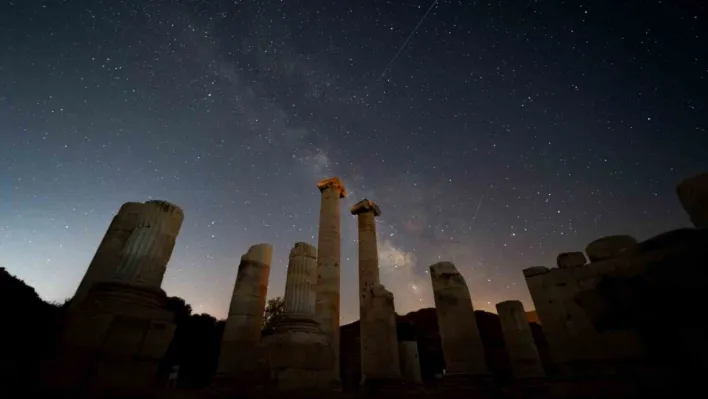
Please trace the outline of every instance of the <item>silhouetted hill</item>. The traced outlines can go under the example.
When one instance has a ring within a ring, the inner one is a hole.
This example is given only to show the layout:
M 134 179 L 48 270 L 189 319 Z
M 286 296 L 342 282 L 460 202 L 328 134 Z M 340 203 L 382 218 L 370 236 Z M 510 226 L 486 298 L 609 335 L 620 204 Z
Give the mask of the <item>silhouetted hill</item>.
M 437 316 L 434 308 L 426 308 L 397 317 L 397 324 L 399 339 L 417 339 L 421 366 L 421 372 L 424 382 L 429 385 L 435 384 L 435 375 L 444 369 L 444 362 L 437 322 Z M 510 373 L 509 362 L 498 316 L 492 313 L 481 311 L 475 311 L 478 326 L 485 350 L 486 361 L 489 368 L 495 375 L 505 379 Z M 360 359 L 359 321 L 341 327 L 340 333 L 341 349 L 340 358 L 343 382 L 346 389 L 356 389 L 361 378 Z M 540 326 L 535 323 L 530 323 L 533 335 L 544 363 L 549 364 L 548 348 Z
M 0 267 L 0 306 L 2 306 L 2 328 L 0 328 L 0 374 L 3 378 L 3 383 L 0 389 L 0 393 L 6 389 L 11 391 L 16 387 L 20 387 L 33 383 L 35 377 L 39 374 L 44 363 L 52 353 L 61 315 L 61 306 L 43 301 L 34 289 L 21 280 L 7 272 L 5 268 Z

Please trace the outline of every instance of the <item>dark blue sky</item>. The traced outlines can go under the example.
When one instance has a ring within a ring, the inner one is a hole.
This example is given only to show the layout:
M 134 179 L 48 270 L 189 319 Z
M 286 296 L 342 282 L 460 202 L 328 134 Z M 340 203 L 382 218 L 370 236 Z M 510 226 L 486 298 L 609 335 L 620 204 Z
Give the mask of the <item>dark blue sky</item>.
M 640 239 L 689 223 L 673 193 L 679 179 L 708 169 L 708 35 L 705 6 L 698 1 L 437 1 L 196 1 L 59 1 L 17 0 L 0 3 L 0 264 L 36 288 L 45 299 L 61 300 L 73 294 L 111 218 L 123 202 L 157 198 L 174 202 L 185 209 L 185 221 L 162 287 L 170 294 L 184 297 L 197 310 L 225 317 L 240 255 L 252 244 L 269 241 L 275 248 L 269 296 L 283 295 L 287 254 L 296 240 L 315 244 L 319 202 L 316 180 L 336 175 L 343 179 L 351 195 L 342 203 L 342 321 L 357 319 L 356 223 L 347 208 L 365 196 L 380 204 L 379 239 L 383 283 L 394 293 L 399 314 L 432 304 L 428 265 L 440 260 L 453 260 L 466 278 L 476 307 L 491 311 L 497 301 L 519 299 L 532 309 L 521 270 L 532 265 L 553 265 L 558 252 L 577 250 L 604 234 L 629 233 Z

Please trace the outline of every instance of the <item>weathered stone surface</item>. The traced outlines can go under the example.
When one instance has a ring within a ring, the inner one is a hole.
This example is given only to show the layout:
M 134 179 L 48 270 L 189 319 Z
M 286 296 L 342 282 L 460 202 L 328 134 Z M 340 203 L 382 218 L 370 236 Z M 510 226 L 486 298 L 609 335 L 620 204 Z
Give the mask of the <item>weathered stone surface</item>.
M 399 341 L 399 352 L 401 373 L 404 380 L 414 384 L 421 384 L 422 380 L 420 362 L 418 350 L 418 345 L 417 341 Z
M 317 251 L 315 247 L 309 244 L 302 242 L 298 242 L 294 246 L 290 253 L 287 274 L 284 301 L 284 313 L 291 317 L 305 317 L 313 319 L 315 314 L 315 305 L 316 295 L 314 290 L 317 277 Z
M 394 318 L 393 330 L 395 333 L 395 312 L 391 303 L 390 316 L 385 301 L 385 294 L 381 290 L 379 278 L 379 265 L 376 230 L 375 217 L 380 215 L 380 210 L 376 204 L 368 199 L 364 199 L 356 204 L 351 208 L 352 215 L 357 215 L 358 223 L 359 298 L 360 306 L 360 336 L 362 377 L 364 381 L 373 379 L 392 378 L 396 375 L 400 375 L 400 370 L 396 372 L 388 369 L 394 366 L 387 357 L 382 358 L 381 348 L 389 345 L 390 337 L 381 331 L 381 323 L 390 323 L 389 316 Z M 383 297 L 377 300 L 373 298 L 376 288 Z M 376 309 L 373 307 L 384 304 L 384 308 Z M 383 312 L 377 318 L 373 312 Z M 386 366 L 382 372 L 382 364 Z M 381 317 L 385 318 L 382 322 Z
M 633 249 L 637 244 L 637 240 L 628 235 L 613 235 L 600 238 L 587 245 L 585 251 L 591 262 L 595 262 L 613 258 L 627 253 Z
M 246 372 L 255 365 L 255 360 L 258 356 L 257 346 L 260 340 L 272 254 L 272 247 L 268 244 L 259 244 L 250 247 L 247 253 L 242 256 L 239 266 L 223 336 L 217 372 L 219 374 L 237 374 Z
M 701 174 L 688 178 L 680 182 L 677 186 L 676 191 L 680 201 L 684 209 L 689 215 L 692 222 L 696 228 L 708 228 L 708 173 L 701 173 Z
M 332 379 L 335 384 L 339 379 L 339 318 L 340 296 L 340 260 L 341 256 L 340 217 L 340 199 L 346 197 L 346 189 L 340 179 L 335 177 L 318 182 L 317 186 L 321 193 L 321 202 L 318 239 L 317 279 L 316 294 L 316 318 L 325 335 L 330 339 L 335 355 L 335 366 L 332 372 Z
M 560 268 L 570 268 L 582 266 L 586 264 L 586 258 L 583 252 L 567 252 L 566 253 L 562 253 L 557 256 L 557 266 Z
M 269 390 L 284 391 L 317 388 L 324 388 L 331 383 L 331 375 L 334 365 L 334 352 L 328 338 L 322 331 L 315 319 L 315 298 L 314 285 L 317 265 L 316 250 L 313 246 L 302 242 L 297 242 L 290 253 L 286 284 L 283 319 L 276 328 L 274 334 L 263 338 L 261 345 L 265 362 L 269 371 Z
M 434 299 L 440 332 L 447 373 L 447 375 L 463 374 L 468 375 L 487 375 L 488 371 L 485 362 L 485 355 L 474 312 L 468 288 L 464 279 L 451 262 L 440 262 L 430 266 L 430 272 L 434 294 Z
M 386 290 L 383 285 L 378 284 L 371 288 L 370 296 L 364 305 L 368 307 L 367 315 L 369 328 L 367 332 L 368 338 L 362 348 L 362 379 L 365 383 L 369 381 L 397 379 L 401 379 L 400 362 L 397 339 L 396 318 L 393 294 Z
M 535 267 L 530 267 L 522 270 L 525 277 L 533 277 L 535 276 L 544 274 L 549 272 L 551 270 L 547 267 L 543 266 L 533 266 Z
M 121 282 L 99 282 L 94 284 L 84 299 L 69 315 L 59 341 L 57 357 L 47 373 L 48 385 L 58 393 L 65 390 L 73 391 L 71 397 L 78 394 L 75 390 L 87 392 L 110 392 L 118 390 L 128 393 L 144 392 L 156 388 L 158 367 L 172 339 L 175 329 L 172 313 L 163 309 L 166 297 L 162 289 Z
M 183 212 L 179 207 L 164 201 L 149 201 L 145 203 L 130 202 L 123 204 L 109 226 L 71 302 L 71 309 L 76 308 L 85 297 L 93 285 L 98 282 L 118 279 L 159 288 L 184 217 Z
M 545 375 L 538 351 L 536 347 L 523 304 L 519 301 L 513 300 L 498 303 L 496 307 L 510 360 L 513 375 L 516 379 L 543 378 Z

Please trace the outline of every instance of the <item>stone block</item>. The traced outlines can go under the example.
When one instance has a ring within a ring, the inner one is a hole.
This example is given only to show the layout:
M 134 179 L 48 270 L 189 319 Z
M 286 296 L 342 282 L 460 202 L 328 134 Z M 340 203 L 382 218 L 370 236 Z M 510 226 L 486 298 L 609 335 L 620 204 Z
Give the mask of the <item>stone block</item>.
M 557 256 L 557 266 L 560 268 L 570 268 L 582 266 L 586 264 L 586 258 L 583 252 L 567 252 L 566 253 L 562 253 Z
M 614 258 L 632 251 L 637 246 L 637 240 L 628 235 L 610 235 L 593 241 L 587 245 L 585 251 L 590 261 L 595 262 L 604 260 Z

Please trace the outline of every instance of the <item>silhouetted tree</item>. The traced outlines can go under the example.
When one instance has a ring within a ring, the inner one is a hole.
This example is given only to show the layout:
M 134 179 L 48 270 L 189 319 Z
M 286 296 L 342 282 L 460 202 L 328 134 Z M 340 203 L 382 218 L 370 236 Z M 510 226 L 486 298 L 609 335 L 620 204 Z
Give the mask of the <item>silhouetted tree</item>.
M 262 336 L 266 336 L 273 333 L 276 325 L 281 320 L 283 316 L 284 306 L 284 299 L 281 297 L 277 297 L 268 300 L 264 313 L 263 323 Z

